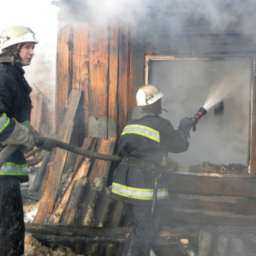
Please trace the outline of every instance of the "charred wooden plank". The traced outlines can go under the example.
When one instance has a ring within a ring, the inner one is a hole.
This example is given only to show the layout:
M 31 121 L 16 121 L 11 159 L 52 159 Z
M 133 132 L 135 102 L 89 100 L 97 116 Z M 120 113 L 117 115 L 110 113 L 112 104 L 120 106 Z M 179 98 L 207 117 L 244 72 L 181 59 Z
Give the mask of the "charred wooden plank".
M 104 228 L 91 227 L 72 225 L 51 225 L 47 224 L 45 225 L 31 224 L 27 223 L 26 226 L 26 232 L 31 234 L 35 237 L 40 239 L 38 240 L 50 241 L 56 244 L 66 241 L 85 243 L 88 242 L 98 243 L 96 242 L 108 243 L 113 242 L 115 243 L 120 242 L 124 242 L 131 237 L 133 231 L 133 227 L 126 227 Z M 190 226 L 186 227 L 164 227 L 156 237 L 156 244 L 165 245 L 175 243 L 178 239 L 186 237 L 193 237 L 197 235 L 198 227 L 194 226 Z M 248 229 L 242 229 L 246 231 Z
M 169 191 L 172 193 L 190 194 L 220 196 L 232 196 L 254 198 L 256 197 L 256 178 L 244 175 L 229 175 L 209 174 L 200 173 L 196 174 L 188 173 L 184 173 L 178 172 L 174 173 L 171 172 L 167 174 Z
M 193 195 L 175 194 L 170 196 L 169 200 L 164 202 L 165 206 L 170 209 L 175 208 L 181 209 L 180 210 L 184 209 L 199 210 L 205 210 L 215 212 L 224 212 L 232 214 L 249 215 L 256 215 L 256 203 L 254 198 L 231 197 L 215 196 L 207 196 Z
M 110 194 L 111 193 L 108 188 L 104 188 L 100 193 L 99 199 L 96 205 L 95 214 L 94 216 L 95 220 L 95 226 L 102 227 L 106 224 L 107 220 L 108 220 L 109 212 L 113 213 L 113 209 L 112 206 L 114 202 L 113 201 Z
M 60 223 L 63 213 L 71 197 L 72 192 L 75 185 L 77 181 L 83 177 L 86 177 L 90 166 L 90 161 L 88 160 L 84 160 L 82 164 L 78 170 L 75 174 L 73 178 L 70 182 L 61 198 L 60 202 L 59 202 L 54 210 L 54 211 L 50 218 L 50 223 L 54 223 L 55 224 Z
M 103 184 L 98 182 L 98 184 L 94 184 L 91 182 L 90 182 L 87 187 L 86 192 L 83 197 L 83 205 L 81 208 L 81 217 L 79 221 L 79 224 L 87 226 L 94 226 L 95 224 L 95 219 L 94 217 L 95 213 L 95 209 L 99 195 L 99 191 L 102 190 L 103 186 Z
M 173 208 L 165 212 L 165 214 L 161 220 L 164 224 L 171 223 L 182 223 L 183 225 L 190 224 L 195 224 L 202 227 L 204 226 L 218 224 L 216 225 L 243 226 L 253 226 L 256 220 L 256 215 L 248 215 L 232 214 L 229 212 L 219 212 L 203 210 L 199 209 L 198 210 Z
M 110 166 L 111 162 L 109 161 L 99 160 L 95 160 L 97 161 L 94 161 L 91 171 L 89 175 L 89 180 L 93 182 L 94 182 L 96 178 L 104 178 L 106 181 L 106 179 L 108 176 Z M 111 155 L 114 151 L 115 144 L 116 140 L 115 138 L 112 138 L 108 139 L 101 139 L 99 142 L 99 144 L 97 150 L 98 153 L 107 154 Z
M 43 194 L 39 204 L 39 209 L 34 221 L 36 223 L 41 223 L 52 213 L 55 203 L 62 175 L 65 164 L 65 161 L 67 156 L 67 152 L 57 148 L 53 163 L 52 170 L 48 172 L 47 178 L 45 185 Z M 62 124 L 62 131 L 61 129 L 62 134 L 60 134 L 61 139 L 65 142 L 70 143 L 73 131 L 74 124 L 79 104 L 81 97 L 81 90 L 72 90 L 71 94 L 69 98 L 69 107 L 66 113 L 64 121 Z
M 66 206 L 62 216 L 61 217 L 61 223 L 66 224 L 78 224 L 80 221 L 80 214 L 81 209 L 83 206 L 84 200 L 83 195 L 87 194 L 86 193 L 86 188 L 88 184 L 88 181 L 86 177 L 83 177 L 78 180 L 74 182 L 74 186 L 72 188 L 70 199 L 68 202 L 67 206 Z
M 88 173 L 91 165 L 90 164 L 89 159 L 85 158 L 85 156 L 79 155 L 78 155 L 76 159 L 76 161 L 75 166 L 71 167 L 72 168 L 72 172 L 66 180 L 62 186 L 62 190 L 58 194 L 58 198 L 56 199 L 55 208 L 51 217 L 50 216 L 50 220 L 51 224 L 52 222 L 57 224 L 60 220 L 60 218 L 67 204 L 70 197 L 71 191 L 75 181 L 79 179 L 84 176 L 87 176 Z M 81 148 L 86 150 L 91 149 L 89 150 L 95 151 L 96 141 L 94 138 L 85 138 L 83 144 Z
M 69 239 L 73 237 L 75 239 L 77 236 L 78 241 L 84 242 L 88 241 L 97 242 L 105 241 L 106 242 L 122 242 L 127 239 L 131 235 L 132 229 L 127 227 L 119 228 L 104 228 L 106 229 L 101 228 L 97 228 L 81 226 L 69 225 L 46 225 L 30 224 L 26 224 L 26 232 L 32 233 L 36 237 L 40 235 L 43 237 L 47 238 L 47 236 L 65 237 Z M 79 240 L 83 238 L 85 240 Z
M 111 213 L 109 217 L 108 218 L 106 225 L 108 226 L 112 226 L 114 227 L 119 226 L 123 217 L 124 211 L 124 205 L 122 201 L 118 201 L 116 200 L 111 206 Z

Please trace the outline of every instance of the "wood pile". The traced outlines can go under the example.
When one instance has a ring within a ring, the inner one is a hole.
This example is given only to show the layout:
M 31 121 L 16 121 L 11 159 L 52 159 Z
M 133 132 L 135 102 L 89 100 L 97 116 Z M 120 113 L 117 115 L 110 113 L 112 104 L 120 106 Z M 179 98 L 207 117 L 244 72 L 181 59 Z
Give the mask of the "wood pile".
M 60 149 L 56 149 L 52 153 L 50 162 L 45 170 L 42 195 L 39 204 L 37 214 L 33 222 L 39 224 L 48 223 L 56 225 L 58 224 L 87 226 L 100 227 L 108 225 L 113 226 L 117 226 L 121 220 L 123 207 L 121 203 L 113 201 L 110 197 L 110 193 L 106 185 L 109 173 L 111 163 L 109 161 L 92 159 L 85 158 L 81 156 L 77 156 Z M 67 109 L 62 124 L 62 128 L 58 134 L 58 138 L 63 141 L 69 143 L 73 143 L 76 141 L 77 131 L 76 123 L 79 116 L 79 110 L 81 107 L 81 102 L 82 94 L 81 90 L 73 89 L 70 94 Z M 86 137 L 81 147 L 87 149 L 104 154 L 112 154 L 114 151 L 116 138 L 112 137 L 107 139 L 99 138 Z

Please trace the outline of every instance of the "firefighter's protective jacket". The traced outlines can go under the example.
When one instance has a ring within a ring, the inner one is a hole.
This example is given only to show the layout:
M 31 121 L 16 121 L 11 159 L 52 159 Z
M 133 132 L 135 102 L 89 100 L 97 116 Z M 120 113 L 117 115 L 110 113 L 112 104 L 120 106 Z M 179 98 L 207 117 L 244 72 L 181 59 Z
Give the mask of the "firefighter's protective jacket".
M 171 123 L 166 119 L 152 113 L 143 113 L 142 108 L 136 108 L 133 113 L 132 118 L 124 128 L 121 135 L 118 145 L 118 151 L 123 160 L 122 160 L 114 171 L 112 187 L 112 193 L 127 199 L 147 201 L 153 199 L 154 178 L 163 170 L 161 163 L 164 157 L 170 152 L 177 153 L 186 151 L 189 145 L 187 138 L 183 131 L 174 129 Z M 160 188 L 157 195 L 159 199 L 167 197 L 168 192 L 165 188 L 164 182 L 162 180 L 162 189 Z
M 5 140 L 12 132 L 14 128 L 15 124 L 15 119 L 19 122 L 25 125 L 29 124 L 31 110 L 32 106 L 30 96 L 31 89 L 29 85 L 24 77 L 24 71 L 22 67 L 18 64 L 4 63 L 0 63 L 0 142 Z M 0 171 L 0 176 L 13 176 L 17 177 L 22 181 L 28 181 L 28 174 L 27 172 L 28 168 L 23 154 L 19 149 L 1 166 Z

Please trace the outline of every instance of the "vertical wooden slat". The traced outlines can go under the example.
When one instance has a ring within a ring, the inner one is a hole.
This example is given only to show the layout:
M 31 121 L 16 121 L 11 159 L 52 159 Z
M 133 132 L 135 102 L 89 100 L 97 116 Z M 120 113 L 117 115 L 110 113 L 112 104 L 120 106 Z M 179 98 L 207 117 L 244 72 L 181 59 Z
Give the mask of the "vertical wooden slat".
M 132 42 L 131 41 L 131 35 L 129 32 L 128 37 L 128 56 L 129 60 L 128 65 L 128 95 L 127 93 L 128 101 L 128 114 L 136 104 L 135 95 L 135 88 L 136 90 L 134 83 L 134 70 L 135 62 L 134 55 L 135 55 Z
M 75 88 L 84 90 L 84 86 L 88 86 L 89 66 L 89 41 L 88 43 L 89 35 L 89 30 L 88 25 L 89 24 L 85 23 L 74 24 L 73 35 L 73 60 L 72 58 L 73 66 L 72 88 Z
M 119 31 L 118 27 L 110 27 L 109 32 L 109 39 L 110 37 L 109 46 L 109 76 L 108 97 L 108 117 L 109 119 L 115 121 L 113 122 L 117 122 L 117 97 L 118 77 L 118 37 Z M 108 130 L 108 135 L 113 135 L 112 131 Z
M 119 69 L 118 79 L 119 83 L 118 90 L 118 97 L 117 101 L 119 112 L 118 111 L 119 116 L 118 118 L 119 128 L 119 132 L 121 131 L 127 120 L 128 108 L 128 97 L 127 99 L 128 91 L 128 72 L 129 68 L 128 63 L 129 58 L 128 53 L 129 53 L 128 48 L 128 34 L 127 36 L 128 31 L 123 31 L 119 33 L 119 64 L 118 71 Z
M 57 74 L 56 95 L 56 120 L 57 128 L 60 123 L 62 119 L 64 113 L 64 109 L 67 102 L 67 99 L 69 94 L 69 90 L 70 75 L 69 71 L 70 67 L 69 48 L 69 42 L 70 38 L 71 28 L 70 26 L 66 26 L 62 28 L 61 28 L 58 34 L 57 49 L 57 57 L 56 70 Z
M 90 90 L 91 104 L 92 114 L 96 117 L 107 117 L 107 97 L 108 93 L 107 89 L 108 79 L 107 74 L 108 76 L 108 34 L 105 28 L 99 29 L 92 29 L 90 35 Z
M 252 62 L 251 79 L 251 90 L 250 109 L 250 129 L 249 133 L 250 137 L 249 145 L 249 174 L 255 176 L 256 174 L 256 58 L 253 58 Z

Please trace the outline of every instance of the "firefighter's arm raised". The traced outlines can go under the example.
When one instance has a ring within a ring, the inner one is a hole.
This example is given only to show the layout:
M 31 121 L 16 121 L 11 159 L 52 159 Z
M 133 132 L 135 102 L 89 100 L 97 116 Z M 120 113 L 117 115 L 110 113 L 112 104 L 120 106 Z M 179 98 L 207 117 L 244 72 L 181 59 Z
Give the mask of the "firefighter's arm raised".
M 171 123 L 167 121 L 167 125 L 164 132 L 166 139 L 164 142 L 167 148 L 168 152 L 177 153 L 185 152 L 188 148 L 189 146 L 189 142 L 188 140 L 189 136 L 189 132 L 193 126 L 193 120 L 189 118 L 185 118 L 180 121 L 180 122 L 178 129 L 174 129 Z

